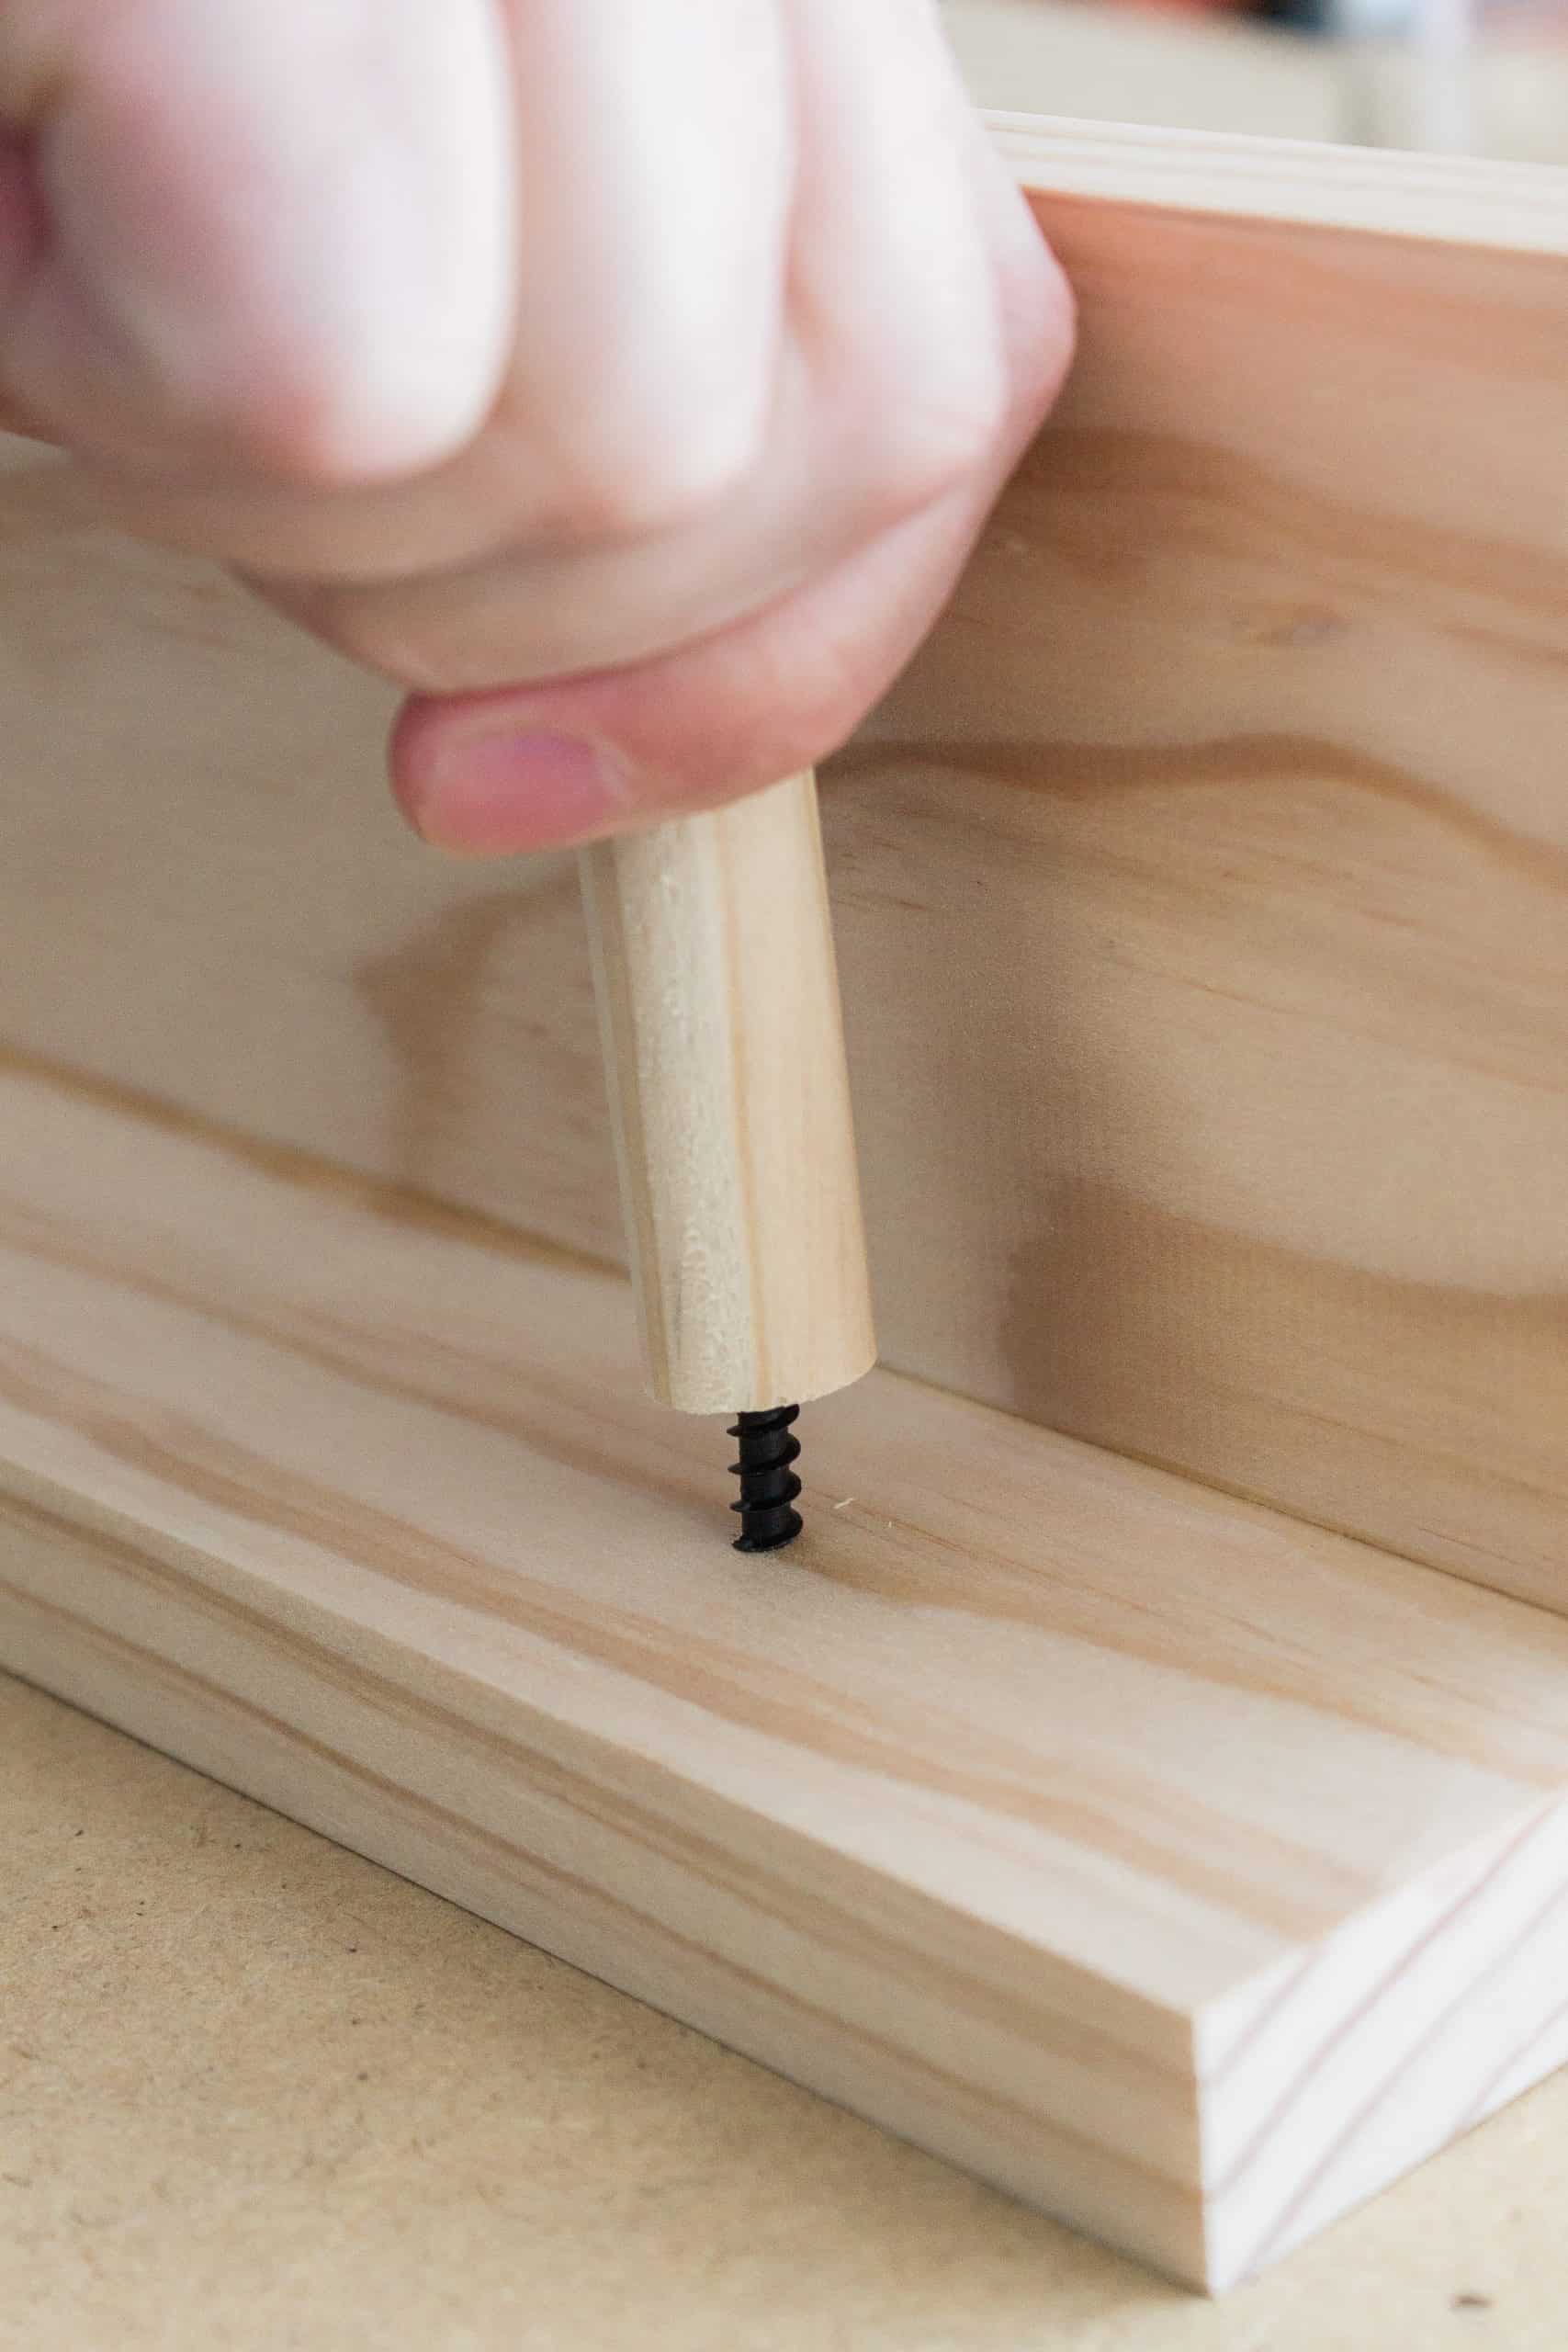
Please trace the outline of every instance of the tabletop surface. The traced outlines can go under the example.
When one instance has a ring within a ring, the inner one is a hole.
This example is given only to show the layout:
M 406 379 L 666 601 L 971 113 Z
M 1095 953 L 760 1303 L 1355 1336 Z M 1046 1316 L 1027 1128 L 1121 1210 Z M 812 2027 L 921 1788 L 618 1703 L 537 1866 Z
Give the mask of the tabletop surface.
M 1190 2297 L 487 1925 L 6 1678 L 0 1679 L 0 2346 L 43 2352 L 1562 2352 L 1568 2335 L 1568 2076 L 1547 2086 L 1263 2279 L 1216 2306 Z

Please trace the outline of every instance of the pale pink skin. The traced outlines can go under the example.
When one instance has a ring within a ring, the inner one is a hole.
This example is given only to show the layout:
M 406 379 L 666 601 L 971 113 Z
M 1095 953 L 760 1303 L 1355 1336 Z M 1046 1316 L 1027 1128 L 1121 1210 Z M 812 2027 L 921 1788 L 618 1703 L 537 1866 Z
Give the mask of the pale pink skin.
M 845 739 L 931 625 L 1007 473 L 1059 387 L 1071 343 L 1071 301 L 1031 218 L 965 103 L 929 0 L 0 0 L 0 417 L 75 450 L 116 519 L 154 538 L 220 559 L 326 640 L 412 691 L 392 741 L 393 788 L 416 828 L 450 850 L 491 854 L 584 839 L 728 797 L 812 763 Z

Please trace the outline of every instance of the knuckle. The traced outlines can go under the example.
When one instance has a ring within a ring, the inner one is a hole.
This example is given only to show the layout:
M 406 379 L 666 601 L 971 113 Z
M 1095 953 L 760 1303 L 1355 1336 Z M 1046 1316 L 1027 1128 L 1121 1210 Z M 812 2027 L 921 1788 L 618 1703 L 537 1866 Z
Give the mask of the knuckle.
M 598 448 L 582 453 L 571 466 L 562 495 L 561 522 L 566 537 L 582 546 L 643 542 L 673 537 L 701 526 L 733 499 L 754 470 L 760 457 L 759 438 L 749 420 L 694 403 L 692 413 L 660 424 L 644 425 L 629 435 L 605 439 Z
M 209 435 L 242 478 L 254 478 L 278 490 L 327 494 L 357 487 L 364 478 L 362 466 L 355 460 L 356 437 L 354 420 L 343 402 L 313 390 L 299 387 L 260 398 L 247 397 L 216 406 Z
M 436 468 L 461 448 L 481 422 L 469 388 L 411 368 L 378 370 L 321 360 L 243 389 L 227 402 L 216 424 L 243 468 L 282 488 L 310 492 L 347 492 L 403 480 Z
M 1011 407 L 1006 379 L 999 369 L 974 371 L 960 381 L 922 387 L 919 393 L 882 401 L 868 420 L 879 451 L 877 472 L 889 522 L 932 505 L 993 467 L 1008 434 Z
M 387 678 L 406 691 L 436 694 L 454 692 L 468 682 L 454 674 L 439 635 L 422 625 L 397 593 L 337 583 L 280 582 L 252 576 L 251 584 L 271 604 L 327 646 L 357 666 Z
M 1073 360 L 1077 336 L 1077 307 L 1071 288 L 1054 257 L 1042 246 L 1032 257 L 1035 266 L 1025 287 L 1016 289 L 1010 309 L 1009 358 L 1011 410 L 1025 435 L 1039 426 L 1060 392 Z

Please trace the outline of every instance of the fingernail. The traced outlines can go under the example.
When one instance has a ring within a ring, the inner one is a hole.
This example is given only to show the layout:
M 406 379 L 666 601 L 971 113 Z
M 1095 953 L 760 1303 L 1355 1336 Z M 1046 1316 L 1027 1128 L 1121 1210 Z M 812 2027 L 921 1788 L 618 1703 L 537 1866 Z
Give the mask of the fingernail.
M 421 835 L 436 847 L 471 855 L 496 855 L 573 843 L 600 834 L 628 798 L 627 782 L 612 755 L 581 739 L 546 732 L 502 731 L 478 734 L 448 745 L 411 811 Z

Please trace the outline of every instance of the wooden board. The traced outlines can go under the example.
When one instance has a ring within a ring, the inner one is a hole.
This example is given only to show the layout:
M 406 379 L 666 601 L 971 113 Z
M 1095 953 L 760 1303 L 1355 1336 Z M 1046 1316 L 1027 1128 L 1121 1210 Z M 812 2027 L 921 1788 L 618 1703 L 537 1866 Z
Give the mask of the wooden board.
M 1522 236 L 1521 191 L 1540 192 L 1529 235 L 1568 246 L 1568 178 L 1432 164 L 1320 174 L 1309 150 L 1083 136 L 1048 144 L 1022 125 L 1004 135 L 1021 169 L 1106 195 L 1046 207 L 1086 310 L 1085 360 L 931 646 L 846 762 L 832 839 L 844 911 L 844 962 L 894 1360 L 976 1395 L 1559 1607 L 1568 1600 L 1568 506 L 1541 491 L 1568 439 L 1568 258 L 1460 239 Z M 1353 204 L 1396 233 L 1349 232 L 1339 221 Z M 1109 200 L 1127 176 L 1165 206 Z M 1420 216 L 1444 239 L 1403 234 Z
M 882 1339 L 894 1366 L 1558 1608 L 1568 1606 L 1568 512 L 1554 488 L 1568 439 L 1568 175 L 1012 120 L 996 128 L 1071 266 L 1084 307 L 1084 354 L 1065 405 L 1011 490 L 944 626 L 825 787 Z M 378 777 L 389 695 L 301 641 L 202 567 L 141 551 L 95 527 L 65 477 L 19 458 L 0 487 L 3 1036 L 17 1045 L 612 1259 L 621 1244 L 580 911 L 567 864 L 450 867 L 400 836 Z
M 810 1429 L 810 1532 L 794 1552 L 742 1565 L 723 1542 L 722 1433 L 641 1400 L 627 1289 L 618 1279 L 370 1186 L 12 1068 L 0 1085 L 0 1661 L 1190 2281 L 1219 2287 L 1276 2256 L 1568 2056 L 1568 1625 L 1527 1608 L 886 1374 L 822 1411 Z

